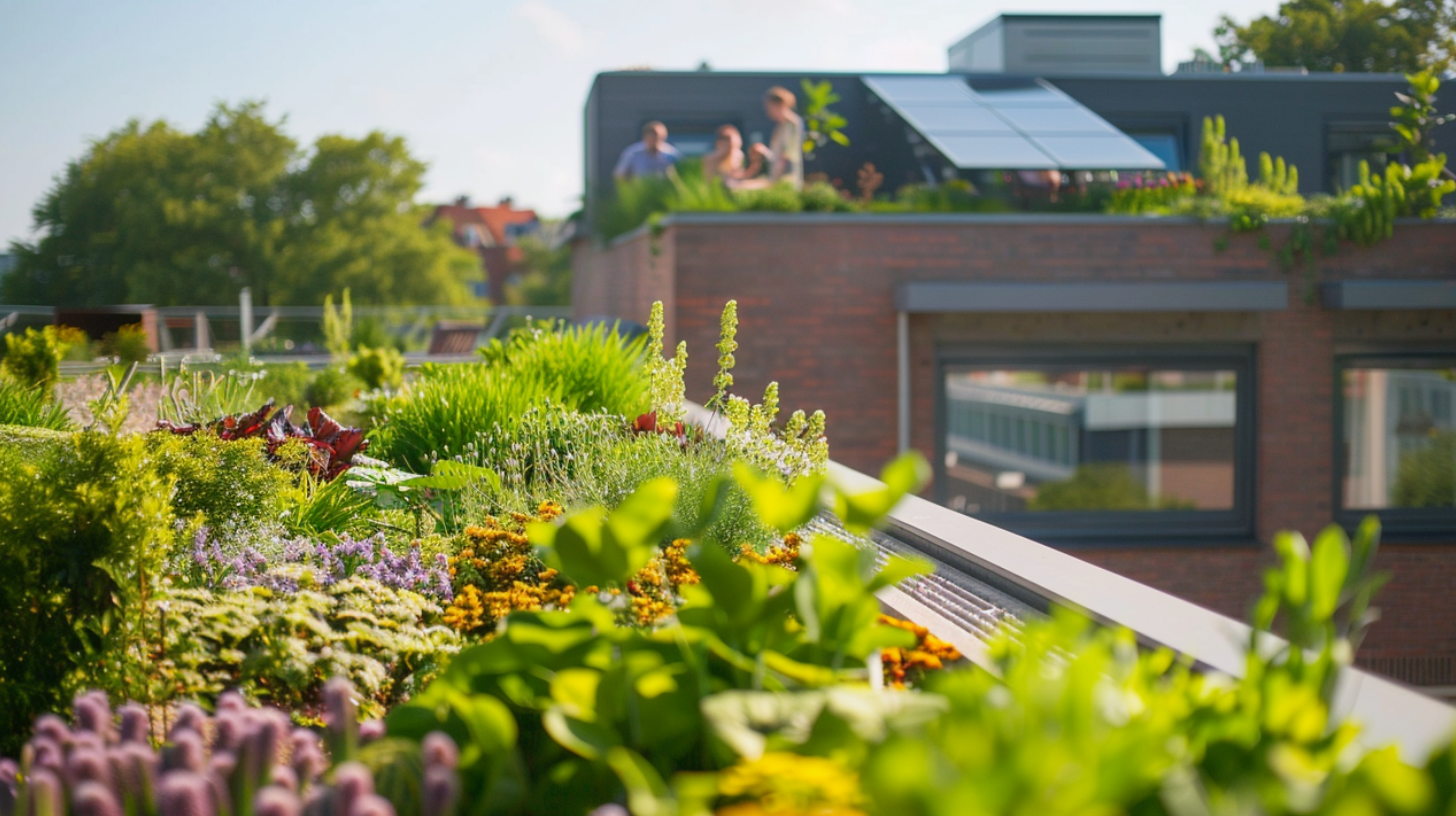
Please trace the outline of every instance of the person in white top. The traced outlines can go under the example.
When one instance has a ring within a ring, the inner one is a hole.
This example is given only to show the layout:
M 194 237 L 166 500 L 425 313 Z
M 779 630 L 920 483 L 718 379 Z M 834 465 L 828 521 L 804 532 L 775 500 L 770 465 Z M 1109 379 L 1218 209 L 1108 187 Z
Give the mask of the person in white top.
M 802 188 L 804 179 L 803 156 L 804 122 L 794 110 L 796 102 L 794 94 L 785 88 L 776 86 L 769 89 L 764 96 L 765 111 L 775 126 L 768 145 L 754 145 L 753 152 L 768 163 L 768 180 L 771 184 L 786 181 L 797 189 Z

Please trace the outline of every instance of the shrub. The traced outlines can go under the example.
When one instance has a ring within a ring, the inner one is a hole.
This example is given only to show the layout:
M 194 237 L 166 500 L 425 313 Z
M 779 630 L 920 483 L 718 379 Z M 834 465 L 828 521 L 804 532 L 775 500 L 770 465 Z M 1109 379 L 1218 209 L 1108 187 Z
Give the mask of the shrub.
M 431 601 L 412 592 L 390 589 L 371 579 L 356 577 L 319 587 L 289 591 L 260 588 L 231 591 L 177 588 L 167 592 L 164 655 L 154 668 L 156 679 L 175 697 L 212 698 L 226 689 L 239 688 L 250 698 L 268 701 L 295 711 L 318 711 L 325 681 L 334 676 L 348 677 L 358 691 L 364 713 L 376 717 L 412 692 L 417 684 L 431 676 L 459 646 L 455 632 L 439 623 L 439 608 Z
M 103 355 L 115 358 L 119 363 L 128 364 L 145 362 L 152 354 L 146 333 L 140 324 L 129 324 L 119 328 L 117 332 L 103 335 L 100 345 L 100 350 Z
M 12 333 L 5 336 L 6 352 L 0 368 L 13 379 L 24 386 L 37 388 L 48 398 L 59 377 L 59 363 L 65 357 L 67 350 L 75 344 L 75 330 L 54 326 L 47 326 L 42 329 L 27 328 L 23 335 Z
M 315 373 L 304 392 L 304 399 L 310 406 L 328 409 L 335 409 L 350 402 L 364 386 L 360 380 L 341 367 L 331 365 Z
M 143 439 L 82 432 L 66 438 L 51 438 L 24 453 L 7 450 L 0 456 L 0 573 L 6 579 L 0 582 L 0 750 L 13 751 L 25 727 L 41 712 L 59 709 L 79 681 L 101 677 L 122 686 L 131 681 L 119 656 L 131 648 L 136 634 L 129 622 L 145 604 L 158 578 L 165 549 L 172 541 L 172 514 L 167 501 L 172 485 L 148 466 Z
M 55 430 L 68 430 L 72 424 L 67 409 L 59 402 L 48 398 L 41 386 L 26 386 L 0 375 L 0 425 L 9 425 L 44 428 Z
M 290 362 L 288 363 L 271 363 L 260 368 L 258 372 L 260 376 L 253 389 L 261 397 L 274 399 L 277 405 L 304 408 L 309 406 L 306 397 L 313 375 L 305 362 Z
M 160 475 L 173 480 L 172 507 L 177 517 L 217 527 L 231 527 L 276 521 L 295 491 L 293 475 L 270 462 L 263 438 L 254 438 L 226 441 L 208 430 L 188 435 L 157 433 L 146 434 L 147 457 Z
M 347 372 L 371 390 L 382 388 L 398 388 L 403 382 L 405 361 L 403 355 L 395 348 L 382 347 L 378 348 L 359 348 L 350 358 L 347 365 Z

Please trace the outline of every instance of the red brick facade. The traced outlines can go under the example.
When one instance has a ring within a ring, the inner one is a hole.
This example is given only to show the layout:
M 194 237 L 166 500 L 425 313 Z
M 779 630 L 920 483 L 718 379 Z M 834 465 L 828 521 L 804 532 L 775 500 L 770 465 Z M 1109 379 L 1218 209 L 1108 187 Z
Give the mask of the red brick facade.
M 735 377 L 740 394 L 758 394 L 771 379 L 781 383 L 783 407 L 827 410 L 833 458 L 871 473 L 896 452 L 896 284 L 932 280 L 1089 281 L 1282 280 L 1291 289 L 1287 310 L 1255 313 L 1044 313 L 913 315 L 911 321 L 912 443 L 928 455 L 934 451 L 935 350 L 943 344 L 1240 343 L 1256 348 L 1256 532 L 1265 545 L 1276 530 L 1296 529 L 1310 537 L 1332 519 L 1334 354 L 1392 342 L 1456 350 L 1456 311 L 1352 311 L 1325 310 L 1313 296 L 1315 281 L 1392 278 L 1456 279 L 1456 223 L 1415 223 L 1398 225 L 1395 238 L 1369 250 L 1346 246 L 1316 262 L 1316 271 L 1283 271 L 1257 235 L 1234 236 L 1222 251 L 1216 249 L 1225 228 L 1188 222 L 1105 218 L 836 218 L 751 216 L 737 218 L 676 218 L 657 235 L 643 233 L 606 248 L 578 246 L 573 300 L 579 317 L 610 316 L 644 322 L 652 300 L 665 301 L 668 339 L 689 342 L 689 397 L 701 399 L 710 391 L 719 312 L 725 300 L 738 299 L 740 324 Z M 1395 576 L 1380 598 L 1384 613 L 1360 655 L 1415 681 L 1456 685 L 1456 600 L 1456 534 L 1449 545 L 1385 545 L 1380 565 Z M 1267 556 L 1263 547 L 1101 549 L 1076 553 L 1095 563 L 1233 616 L 1242 617 L 1259 585 L 1259 566 Z M 1288 228 L 1275 225 L 1265 233 L 1274 247 L 1284 242 Z

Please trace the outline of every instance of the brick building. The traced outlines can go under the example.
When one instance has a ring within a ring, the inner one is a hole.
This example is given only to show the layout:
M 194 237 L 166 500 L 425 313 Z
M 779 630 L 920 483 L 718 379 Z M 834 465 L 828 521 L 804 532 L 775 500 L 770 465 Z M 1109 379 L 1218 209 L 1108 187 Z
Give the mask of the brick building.
M 522 250 L 515 244 L 520 237 L 538 231 L 541 224 L 534 210 L 515 208 L 511 198 L 502 199 L 496 206 L 473 207 L 467 198 L 461 197 L 452 204 L 437 206 L 427 224 L 444 218 L 451 224 L 453 237 L 459 245 L 475 251 L 481 259 L 485 280 L 476 293 L 478 297 L 488 298 L 495 304 L 505 303 L 505 284 L 519 271 L 523 258 Z
M 645 322 L 652 300 L 664 301 L 669 344 L 686 339 L 695 360 L 709 359 L 724 301 L 739 301 L 737 391 L 751 396 L 778 380 L 785 409 L 826 409 L 833 455 L 836 460 L 872 473 L 906 441 L 934 462 L 936 499 L 1233 617 L 1247 613 L 1274 532 L 1291 528 L 1311 537 L 1331 521 L 1351 525 L 1372 512 L 1386 525 L 1380 566 L 1394 576 L 1380 598 L 1383 615 L 1361 652 L 1361 661 L 1411 683 L 1456 685 L 1456 497 L 1398 507 L 1399 453 L 1413 430 L 1435 439 L 1456 429 L 1451 399 L 1456 362 L 1456 221 L 1400 222 L 1393 239 L 1368 250 L 1344 245 L 1309 269 L 1284 270 L 1258 235 L 1235 236 L 1220 250 L 1227 228 L 1190 220 L 1087 216 L 680 214 L 668 217 L 656 234 L 643 229 L 604 246 L 578 242 L 573 297 L 575 312 Z M 1074 450 L 1085 459 L 1131 463 L 1125 475 L 1163 503 L 1144 497 L 1138 509 L 1035 508 L 1035 491 L 1059 475 L 1036 470 Z M 1027 430 L 1038 420 L 1042 445 L 977 440 L 952 414 L 968 405 L 979 412 L 1019 410 Z M 689 398 L 709 394 L 712 366 L 702 361 L 688 370 Z M 1082 436 L 1063 444 L 1047 419 L 1080 417 Z M 1277 248 L 1291 227 L 1275 224 L 1266 235 Z M 1371 477 L 1371 460 L 1393 461 L 1381 480 Z M 1422 485 L 1452 478 L 1438 464 Z M 1142 453 L 1128 451 L 1132 437 L 1142 439 Z

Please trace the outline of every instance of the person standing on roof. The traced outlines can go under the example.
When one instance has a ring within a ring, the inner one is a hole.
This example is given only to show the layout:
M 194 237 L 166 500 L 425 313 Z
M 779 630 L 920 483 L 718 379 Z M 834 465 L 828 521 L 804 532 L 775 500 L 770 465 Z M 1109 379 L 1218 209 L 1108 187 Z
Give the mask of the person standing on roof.
M 665 176 L 680 157 L 680 153 L 667 142 L 667 129 L 662 122 L 653 120 L 647 123 L 642 128 L 640 141 L 629 146 L 622 153 L 614 171 L 614 177 L 619 181 L 637 178 Z
M 795 189 L 802 188 L 804 179 L 803 157 L 804 123 L 794 109 L 796 102 L 794 94 L 785 88 L 776 86 L 769 89 L 764 96 L 765 112 L 775 125 L 768 147 L 754 145 L 754 152 L 768 162 L 768 179 L 771 184 L 787 180 Z

